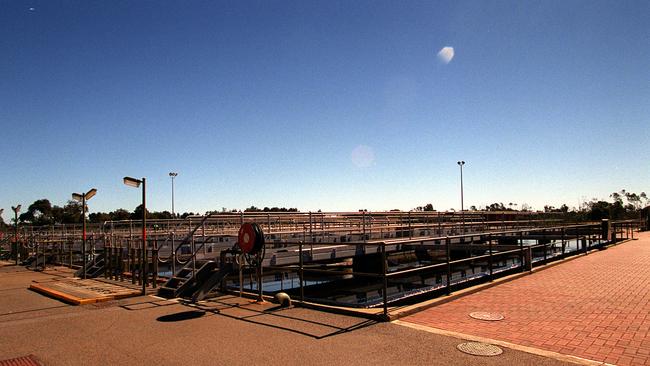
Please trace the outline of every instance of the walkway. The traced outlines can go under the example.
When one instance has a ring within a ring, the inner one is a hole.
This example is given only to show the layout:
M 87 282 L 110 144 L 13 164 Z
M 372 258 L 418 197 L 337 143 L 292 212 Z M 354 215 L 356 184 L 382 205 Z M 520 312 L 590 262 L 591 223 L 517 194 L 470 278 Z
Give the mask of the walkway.
M 650 365 L 650 233 L 641 233 L 639 240 L 631 241 L 560 264 L 535 273 L 446 303 L 402 319 L 403 321 L 452 332 L 498 340 L 598 361 L 620 365 Z M 506 317 L 501 321 L 482 321 L 471 318 L 469 314 L 477 311 L 500 313 Z
M 198 308 L 149 296 L 142 296 L 74 307 L 27 289 L 34 279 L 40 282 L 71 276 L 70 271 L 62 268 L 51 268 L 43 274 L 0 264 L 0 361 L 31 355 L 45 365 L 216 365 L 366 365 L 526 365 L 557 366 L 566 364 L 560 361 L 509 349 L 499 356 L 482 358 L 461 353 L 455 347 L 463 341 L 457 338 L 428 333 L 389 323 L 376 323 L 363 319 L 326 313 L 303 308 L 273 309 L 273 304 L 259 305 L 231 297 L 218 298 Z

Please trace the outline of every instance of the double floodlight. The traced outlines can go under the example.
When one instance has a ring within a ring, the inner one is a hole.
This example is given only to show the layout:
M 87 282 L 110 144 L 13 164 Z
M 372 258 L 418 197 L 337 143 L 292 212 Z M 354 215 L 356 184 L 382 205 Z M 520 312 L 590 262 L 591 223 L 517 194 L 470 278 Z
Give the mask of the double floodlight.
M 463 161 L 458 161 L 457 164 L 461 166 L 465 164 L 465 162 Z
M 18 213 L 20 211 L 21 207 L 21 205 L 18 205 L 15 207 L 12 206 L 12 210 L 16 213 Z
M 169 175 L 170 177 L 174 177 L 178 176 L 178 173 L 174 172 L 170 172 Z
M 90 190 L 87 193 L 83 194 L 76 193 L 72 193 L 72 199 L 80 202 L 84 200 L 89 200 L 97 193 L 97 189 L 94 188 Z
M 123 181 L 125 185 L 137 188 L 142 184 L 142 180 L 133 178 L 131 177 L 125 177 L 124 176 Z

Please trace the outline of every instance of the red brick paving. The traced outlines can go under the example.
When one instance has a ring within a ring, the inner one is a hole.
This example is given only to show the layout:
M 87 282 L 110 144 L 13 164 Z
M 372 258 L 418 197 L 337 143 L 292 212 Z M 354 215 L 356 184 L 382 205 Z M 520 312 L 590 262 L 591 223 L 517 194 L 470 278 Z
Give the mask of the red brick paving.
M 0 366 L 40 366 L 42 365 L 34 356 L 30 355 L 28 356 L 21 357 L 5 360 L 0 360 Z
M 401 320 L 445 330 L 500 340 L 522 345 L 619 365 L 650 365 L 650 233 L 641 233 L 638 240 L 624 243 L 547 269 L 455 300 L 423 311 Z M 489 322 L 470 318 L 468 314 L 475 311 L 500 312 L 506 317 L 503 321 Z

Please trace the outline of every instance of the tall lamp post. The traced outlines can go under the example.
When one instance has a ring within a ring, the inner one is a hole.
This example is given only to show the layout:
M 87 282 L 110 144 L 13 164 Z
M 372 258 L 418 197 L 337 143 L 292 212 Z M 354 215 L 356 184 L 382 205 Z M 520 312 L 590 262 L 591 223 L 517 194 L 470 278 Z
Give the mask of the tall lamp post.
M 142 184 L 142 209 L 143 213 L 142 220 L 142 252 L 143 265 L 141 270 L 142 288 L 142 295 L 146 295 L 147 275 L 146 277 L 147 269 L 147 265 L 148 265 L 146 248 L 147 244 L 146 233 L 146 178 L 137 179 L 130 177 L 124 177 L 123 181 L 125 185 L 137 188 Z
M 460 181 L 461 201 L 461 216 L 462 220 L 463 234 L 465 233 L 464 209 L 463 194 L 463 167 L 465 163 L 465 161 L 458 161 L 457 164 L 459 165 L 460 169 Z
M 86 231 L 86 201 L 90 200 L 97 193 L 97 189 L 93 188 L 85 193 L 72 193 L 72 199 L 82 203 L 82 246 L 83 268 L 83 273 L 82 278 L 86 280 L 87 260 L 86 249 L 87 247 L 86 242 L 87 238 Z
M 171 194 L 172 212 L 172 218 L 175 218 L 174 201 L 174 178 L 179 175 L 178 174 L 177 172 L 170 172 L 169 175 L 171 178 L 172 189 Z
M 17 205 L 16 207 L 12 206 L 12 210 L 13 210 L 15 215 L 14 224 L 14 238 L 15 258 L 15 262 L 17 266 L 19 263 L 19 259 L 20 255 L 19 255 L 18 234 L 18 213 L 21 209 L 21 205 Z

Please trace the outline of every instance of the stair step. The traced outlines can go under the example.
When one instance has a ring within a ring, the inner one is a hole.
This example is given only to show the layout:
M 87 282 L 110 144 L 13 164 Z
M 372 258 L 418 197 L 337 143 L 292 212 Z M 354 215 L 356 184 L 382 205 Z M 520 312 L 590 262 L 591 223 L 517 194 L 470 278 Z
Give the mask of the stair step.
M 165 298 L 172 298 L 176 297 L 176 289 L 164 286 L 161 286 L 158 291 L 158 295 Z

